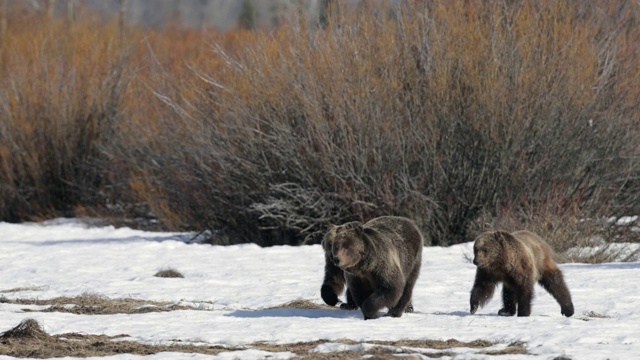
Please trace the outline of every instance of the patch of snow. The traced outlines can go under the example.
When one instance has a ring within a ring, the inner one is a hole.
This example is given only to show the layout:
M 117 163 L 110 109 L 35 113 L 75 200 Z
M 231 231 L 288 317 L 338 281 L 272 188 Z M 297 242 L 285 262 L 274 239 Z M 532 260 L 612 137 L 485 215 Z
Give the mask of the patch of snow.
M 25 312 L 24 309 L 38 310 L 46 307 L 0 303 L 0 332 L 8 330 L 27 318 L 35 318 L 51 335 L 72 332 L 113 335 L 128 334 L 131 340 L 150 344 L 193 343 L 210 345 L 242 346 L 258 342 L 279 344 L 325 340 L 336 343 L 339 339 L 351 339 L 363 347 L 373 340 L 431 339 L 436 340 L 456 339 L 461 341 L 488 340 L 504 346 L 517 341 L 523 341 L 530 354 L 506 356 L 510 359 L 569 357 L 575 359 L 633 359 L 640 354 L 640 275 L 640 262 L 560 265 L 572 294 L 576 312 L 572 318 L 564 318 L 556 301 L 538 285 L 531 316 L 525 318 L 496 316 L 501 305 L 499 288 L 493 299 L 474 315 L 469 315 L 469 295 L 476 269 L 463 255 L 471 253 L 472 243 L 446 247 L 429 247 L 424 249 L 422 271 L 414 289 L 413 302 L 416 312 L 400 317 L 364 321 L 361 312 L 324 309 L 271 308 L 300 298 L 321 304 L 320 291 L 323 276 L 324 256 L 320 245 L 295 247 L 285 246 L 261 248 L 254 244 L 223 246 L 184 243 L 194 234 L 151 232 L 109 227 L 91 227 L 66 219 L 46 223 L 0 224 L 0 298 L 48 299 L 92 293 L 114 298 L 128 298 L 196 305 L 197 309 L 135 314 L 84 315 L 56 312 Z M 266 353 L 256 350 L 241 350 L 213 356 L 194 354 L 163 353 L 147 356 L 117 355 L 98 358 L 103 360 L 126 359 L 215 359 L 290 358 L 292 353 Z M 167 279 L 153 276 L 158 268 L 169 267 L 181 272 L 185 278 Z M 456 358 L 492 358 L 478 353 L 478 349 L 457 348 Z M 330 349 L 332 345 L 323 344 L 315 349 Z M 30 289 L 16 292 L 8 291 L 19 288 Z M 0 360 L 13 358 L 0 355 Z

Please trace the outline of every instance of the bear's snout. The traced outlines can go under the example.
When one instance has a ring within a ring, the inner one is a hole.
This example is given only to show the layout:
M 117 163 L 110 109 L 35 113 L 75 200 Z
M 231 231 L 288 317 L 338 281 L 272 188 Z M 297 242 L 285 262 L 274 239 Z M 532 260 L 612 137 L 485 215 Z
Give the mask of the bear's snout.
M 474 256 L 473 263 L 473 264 L 477 266 L 478 264 L 477 258 L 475 257 Z
M 339 266 L 340 264 L 340 259 L 337 257 L 333 257 L 333 261 L 334 265 Z

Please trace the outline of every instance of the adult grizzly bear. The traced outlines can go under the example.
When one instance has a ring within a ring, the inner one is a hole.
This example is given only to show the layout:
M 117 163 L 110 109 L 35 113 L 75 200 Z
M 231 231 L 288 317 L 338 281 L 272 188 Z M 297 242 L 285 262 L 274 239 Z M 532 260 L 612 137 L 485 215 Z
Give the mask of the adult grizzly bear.
M 502 296 L 503 308 L 497 313 L 502 316 L 512 316 L 516 314 L 520 316 L 529 316 L 531 312 L 531 303 L 536 281 L 549 292 L 560 305 L 562 315 L 569 317 L 574 314 L 574 308 L 569 291 L 564 281 L 562 273 L 553 259 L 553 251 L 547 243 L 537 235 L 528 231 L 518 231 L 511 233 L 500 231 L 483 233 L 475 239 L 473 263 L 477 266 L 475 279 L 470 298 L 470 311 L 473 315 L 478 308 L 483 306 L 489 301 L 493 294 L 497 283 L 502 282 L 503 286 Z
M 420 272 L 423 243 L 423 237 L 416 225 L 409 219 L 401 217 L 383 216 L 374 219 L 364 224 L 358 223 L 337 227 L 335 233 L 330 236 L 331 258 L 336 266 L 343 271 L 347 287 L 347 306 L 353 306 L 362 310 L 365 320 L 377 318 L 378 311 L 385 307 L 389 308 L 387 316 L 400 317 L 410 305 L 413 288 Z

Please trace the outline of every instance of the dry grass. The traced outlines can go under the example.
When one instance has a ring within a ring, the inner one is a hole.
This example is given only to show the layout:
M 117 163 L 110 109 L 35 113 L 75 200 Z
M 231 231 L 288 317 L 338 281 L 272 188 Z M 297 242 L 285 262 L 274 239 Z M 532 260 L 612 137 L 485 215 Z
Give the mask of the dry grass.
M 16 292 L 33 291 L 41 291 L 46 289 L 46 286 L 32 286 L 30 287 L 21 287 L 4 290 L 0 290 L 0 293 L 12 293 Z
M 148 301 L 128 298 L 118 299 L 111 299 L 105 296 L 93 294 L 85 294 L 75 297 L 61 297 L 45 300 L 23 299 L 12 299 L 2 298 L 2 302 L 17 304 L 30 305 L 49 306 L 41 312 L 63 312 L 76 314 L 95 315 L 122 314 L 136 314 L 154 312 L 164 312 L 178 310 L 195 310 L 195 308 L 167 302 Z
M 335 310 L 339 309 L 338 307 L 326 305 L 327 304 L 319 304 L 314 302 L 310 300 L 298 299 L 300 300 L 295 300 L 279 305 L 267 308 L 265 309 L 284 309 L 282 308 L 289 309 L 316 309 L 331 310 Z
M 594 319 L 605 319 L 610 318 L 612 317 L 602 314 L 592 311 L 587 311 L 589 312 L 584 312 L 581 316 L 577 317 L 579 319 L 585 321 L 590 321 Z
M 47 334 L 39 323 L 32 319 L 27 319 L 14 328 L 7 331 L 0 336 L 0 354 L 4 355 L 24 358 L 83 357 L 106 356 L 110 355 L 123 354 L 148 355 L 167 351 L 208 354 L 214 355 L 224 351 L 237 350 L 219 346 L 171 345 L 149 345 L 120 339 L 129 335 L 108 336 L 104 335 L 91 335 L 76 333 L 53 335 Z
M 432 358 L 449 357 L 455 354 L 447 349 L 459 347 L 482 349 L 495 345 L 495 343 L 484 341 L 462 342 L 452 339 L 444 341 L 415 340 L 369 342 L 378 346 L 365 350 L 319 353 L 310 351 L 318 346 L 329 342 L 355 346 L 358 343 L 346 339 L 329 341 L 325 340 L 287 344 L 254 343 L 243 347 L 230 347 L 186 344 L 158 345 L 145 344 L 124 340 L 128 335 L 124 334 L 115 336 L 69 333 L 54 335 L 49 335 L 38 322 L 32 319 L 26 319 L 15 327 L 0 334 L 0 354 L 10 356 L 36 358 L 67 357 L 93 357 L 123 354 L 147 355 L 162 352 L 177 352 L 215 355 L 223 352 L 247 349 L 256 349 L 271 352 L 291 352 L 296 354 L 298 359 L 353 359 L 365 356 L 382 359 L 390 359 L 397 355 L 419 354 Z M 527 354 L 523 344 L 517 343 L 499 351 L 490 351 L 480 350 L 480 354 L 494 355 L 517 354 Z M 441 350 L 436 352 L 421 352 L 419 348 Z

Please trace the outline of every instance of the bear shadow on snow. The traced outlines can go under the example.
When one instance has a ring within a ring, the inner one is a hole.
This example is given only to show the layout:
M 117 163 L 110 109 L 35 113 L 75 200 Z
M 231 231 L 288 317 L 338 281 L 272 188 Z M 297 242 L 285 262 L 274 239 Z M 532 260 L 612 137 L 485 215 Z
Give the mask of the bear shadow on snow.
M 316 318 L 342 318 L 346 319 L 351 318 L 360 318 L 360 314 L 354 311 L 341 311 L 321 309 L 303 309 L 281 308 L 277 308 L 273 309 L 251 310 L 236 310 L 224 316 L 243 318 L 257 318 L 280 317 L 286 318 L 291 317 Z

